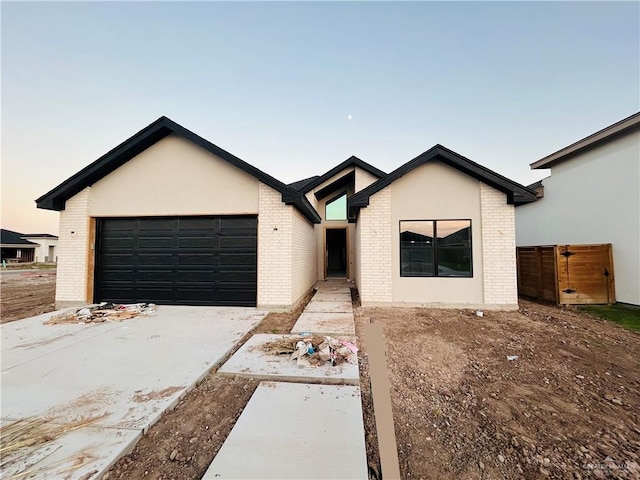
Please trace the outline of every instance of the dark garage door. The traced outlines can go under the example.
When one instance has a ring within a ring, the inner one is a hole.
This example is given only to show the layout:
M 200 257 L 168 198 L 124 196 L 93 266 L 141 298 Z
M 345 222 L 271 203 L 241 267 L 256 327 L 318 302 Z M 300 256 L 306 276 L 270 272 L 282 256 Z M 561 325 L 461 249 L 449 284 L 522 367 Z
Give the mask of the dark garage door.
M 95 271 L 95 301 L 104 301 L 124 303 L 149 302 L 160 304 L 201 305 L 256 306 L 257 289 L 257 218 L 253 216 L 224 217 L 161 217 L 97 219 L 96 229 L 97 247 Z

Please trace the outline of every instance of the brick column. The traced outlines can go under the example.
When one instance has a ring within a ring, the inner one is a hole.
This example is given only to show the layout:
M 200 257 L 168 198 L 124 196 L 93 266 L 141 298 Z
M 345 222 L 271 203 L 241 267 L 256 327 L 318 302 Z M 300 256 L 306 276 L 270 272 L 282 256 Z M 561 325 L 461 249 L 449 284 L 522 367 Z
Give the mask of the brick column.
M 503 305 L 508 308 L 518 307 L 517 290 L 515 226 L 515 209 L 513 205 L 507 204 L 505 194 L 491 187 L 481 183 L 480 193 L 481 207 L 482 252 L 483 268 L 484 303 L 490 305 Z
M 88 247 L 91 187 L 88 187 L 66 201 L 65 209 L 60 212 L 59 229 L 58 258 L 56 281 L 56 308 L 85 305 L 87 290 Z

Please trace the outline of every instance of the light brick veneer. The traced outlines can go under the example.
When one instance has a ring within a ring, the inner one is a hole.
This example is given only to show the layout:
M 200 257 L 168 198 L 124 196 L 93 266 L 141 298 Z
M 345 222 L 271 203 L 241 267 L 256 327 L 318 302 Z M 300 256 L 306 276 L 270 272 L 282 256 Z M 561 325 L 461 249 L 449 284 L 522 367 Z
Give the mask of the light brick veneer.
M 371 197 L 369 206 L 360 210 L 359 217 L 359 243 L 356 247 L 359 251 L 360 284 L 358 287 L 362 303 L 373 302 L 379 303 L 392 301 L 392 276 L 391 199 L 390 187 L 386 187 Z
M 515 207 L 506 203 L 505 194 L 491 187 L 481 183 L 480 191 L 483 271 L 484 302 L 489 305 L 518 306 L 517 289 L 515 226 Z
M 291 248 L 292 256 L 292 289 L 290 301 L 292 307 L 295 307 L 302 299 L 315 283 L 317 279 L 317 258 L 316 235 L 314 227 L 297 209 L 293 209 L 292 242 Z
M 82 305 L 86 303 L 87 288 L 88 248 L 89 229 L 90 219 L 89 214 L 90 210 L 91 188 L 88 187 L 66 201 L 65 209 L 60 212 L 59 227 L 59 244 L 56 285 L 56 308 Z
M 293 263 L 291 254 L 292 236 L 292 223 L 293 207 L 284 204 L 280 193 L 265 184 L 260 183 L 259 192 L 258 245 L 258 286 L 257 303 L 259 307 L 277 309 L 289 308 L 291 302 L 292 282 L 292 267 Z

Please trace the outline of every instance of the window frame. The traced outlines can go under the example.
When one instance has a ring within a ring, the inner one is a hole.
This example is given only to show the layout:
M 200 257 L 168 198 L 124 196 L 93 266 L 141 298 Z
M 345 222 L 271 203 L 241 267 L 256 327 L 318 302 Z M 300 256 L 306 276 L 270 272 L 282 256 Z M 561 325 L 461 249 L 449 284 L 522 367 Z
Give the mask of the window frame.
M 398 221 L 399 245 L 399 271 L 400 277 L 415 278 L 474 278 L 473 259 L 473 221 L 469 218 L 442 218 L 440 219 L 404 219 Z M 433 274 L 430 275 L 422 274 L 421 275 L 408 273 L 403 273 L 402 264 L 402 255 L 403 251 L 402 238 L 402 222 L 432 222 L 434 235 L 433 240 L 433 246 L 429 248 L 433 253 Z M 438 233 L 437 226 L 438 222 L 445 222 L 448 221 L 465 221 L 469 222 L 469 247 L 452 247 L 444 245 L 439 248 L 446 249 L 451 249 L 468 250 L 469 254 L 469 263 L 470 267 L 468 275 L 448 275 L 439 273 L 438 262 Z
M 348 220 L 348 190 L 346 189 L 338 194 L 332 197 L 324 202 L 324 220 L 331 222 L 343 222 Z M 327 206 L 332 203 L 338 200 L 344 196 L 345 198 L 345 219 L 327 219 Z

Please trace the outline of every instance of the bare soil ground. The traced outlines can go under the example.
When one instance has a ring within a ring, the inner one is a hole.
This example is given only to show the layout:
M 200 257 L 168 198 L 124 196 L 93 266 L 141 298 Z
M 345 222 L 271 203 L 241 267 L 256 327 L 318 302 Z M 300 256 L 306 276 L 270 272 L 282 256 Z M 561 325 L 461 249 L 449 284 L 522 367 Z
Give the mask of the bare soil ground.
M 0 275 L 0 324 L 52 311 L 54 307 L 56 272 L 52 271 L 39 271 Z
M 486 312 L 479 318 L 474 311 L 419 309 L 366 309 L 358 318 L 382 323 L 385 334 L 388 364 L 402 478 L 466 478 L 557 478 L 570 479 L 593 478 L 640 479 L 640 335 L 571 309 L 558 308 L 521 300 L 519 312 Z M 511 361 L 506 356 L 518 356 Z

